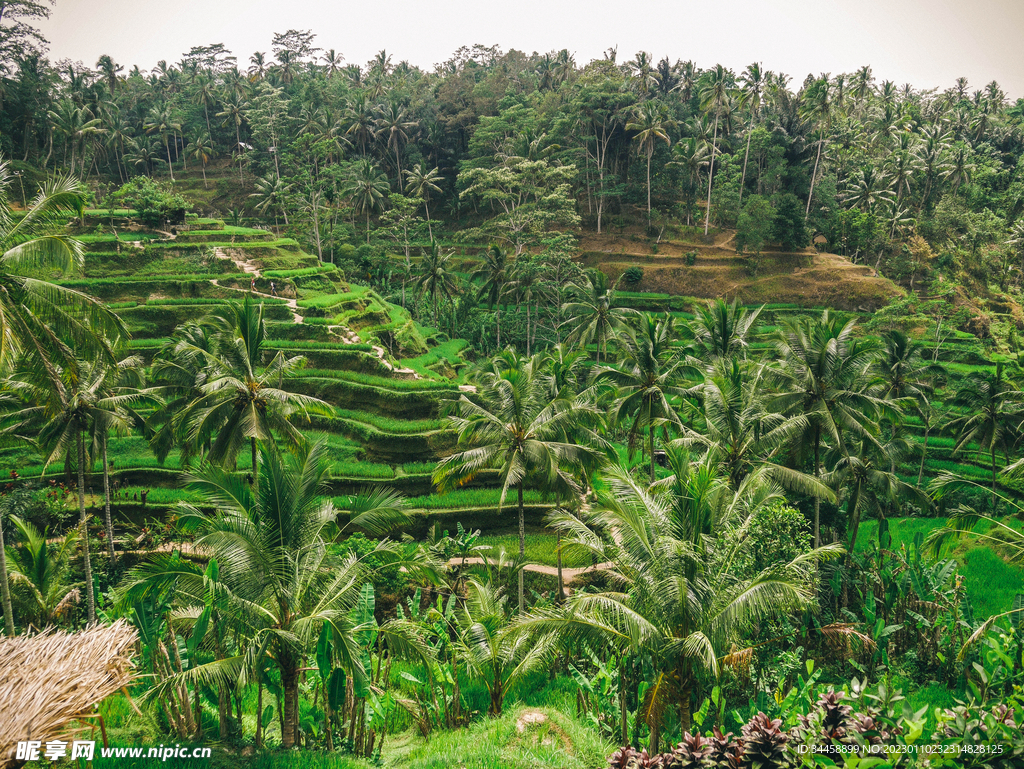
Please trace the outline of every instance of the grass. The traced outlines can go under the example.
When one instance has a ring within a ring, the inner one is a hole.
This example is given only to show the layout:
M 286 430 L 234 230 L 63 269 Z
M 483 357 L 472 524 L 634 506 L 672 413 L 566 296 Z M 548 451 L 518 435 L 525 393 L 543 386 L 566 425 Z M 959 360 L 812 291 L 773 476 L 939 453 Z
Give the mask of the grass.
M 462 489 L 441 494 L 433 494 L 409 498 L 408 503 L 413 509 L 436 510 L 454 509 L 480 507 L 498 507 L 501 495 L 501 489 Z M 533 490 L 526 490 L 524 494 L 524 503 L 532 505 L 545 502 L 541 494 Z M 517 504 L 517 499 L 515 490 L 509 490 L 502 509 L 514 510 Z
M 410 391 L 457 391 L 457 386 L 447 381 L 423 380 L 405 380 L 364 374 L 359 372 L 310 369 L 299 372 L 296 378 L 312 378 L 335 379 L 387 390 Z
M 377 480 L 389 480 L 395 478 L 395 472 L 391 466 L 379 463 L 361 462 L 336 462 L 331 465 L 331 471 L 334 476 L 342 478 L 361 478 Z M 335 501 L 340 505 L 340 500 Z
M 385 433 L 400 434 L 419 434 L 437 431 L 443 428 L 443 420 L 437 419 L 407 420 L 400 420 L 363 411 L 353 411 L 339 408 L 336 412 L 337 417 L 370 425 Z M 432 472 L 434 463 L 424 463 Z
M 614 750 L 594 732 L 567 714 L 571 706 L 566 702 L 564 708 L 545 707 L 541 708 L 509 707 L 500 718 L 478 721 L 467 729 L 433 733 L 428 741 L 410 731 L 389 740 L 385 748 L 385 766 L 397 769 L 450 769 L 461 767 L 468 769 L 595 769 L 606 766 L 607 756 Z M 544 721 L 520 727 L 520 718 L 525 710 L 543 715 Z
M 940 555 L 944 557 L 953 557 L 961 564 L 960 571 L 964 578 L 966 590 L 976 619 L 982 620 L 1012 608 L 1015 595 L 1024 592 L 1024 570 L 1003 560 L 997 552 L 969 535 L 960 541 L 947 546 Z M 931 531 L 944 524 L 945 518 L 902 518 L 890 520 L 890 530 L 893 550 L 909 547 L 918 533 L 926 539 Z M 877 541 L 877 522 L 865 521 L 860 527 L 857 550 L 867 550 L 872 542 Z M 984 531 L 984 527 L 979 527 L 978 532 Z
M 422 376 L 433 377 L 438 375 L 430 367 L 444 361 L 453 366 L 464 362 L 460 354 L 465 348 L 469 346 L 469 342 L 463 339 L 451 339 L 435 347 L 425 354 L 413 358 L 401 359 L 400 366 L 411 368 Z
M 529 562 L 550 566 L 557 566 L 557 536 L 543 531 L 535 531 L 526 533 L 525 540 L 526 557 Z M 519 553 L 518 532 L 482 535 L 478 540 L 478 544 L 490 546 L 492 549 L 487 553 L 487 557 L 492 558 L 502 550 L 510 554 Z M 565 552 L 563 556 L 563 566 L 567 568 L 592 565 L 590 559 L 578 553 Z
M 432 475 L 436 466 L 436 462 L 420 462 L 416 463 L 406 463 L 401 466 L 402 472 L 407 475 Z
M 1019 567 L 1008 564 L 995 552 L 987 547 L 976 547 L 963 554 L 962 564 L 966 590 L 971 602 L 976 618 L 984 619 L 1012 608 L 1015 596 L 1024 593 L 1024 573 Z

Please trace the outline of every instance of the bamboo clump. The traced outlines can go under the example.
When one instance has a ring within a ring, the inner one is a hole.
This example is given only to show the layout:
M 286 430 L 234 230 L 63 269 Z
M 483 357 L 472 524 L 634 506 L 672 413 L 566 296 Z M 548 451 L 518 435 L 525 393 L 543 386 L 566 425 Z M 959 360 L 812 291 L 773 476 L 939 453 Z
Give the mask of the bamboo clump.
M 15 748 L 18 741 L 55 739 L 76 730 L 68 728 L 72 721 L 93 715 L 97 703 L 131 683 L 134 677 L 133 664 L 137 632 L 130 624 L 120 620 L 110 625 L 94 625 L 82 631 L 71 633 L 50 628 L 40 633 L 0 639 L 0 769 L 11 769 L 22 763 L 15 761 Z

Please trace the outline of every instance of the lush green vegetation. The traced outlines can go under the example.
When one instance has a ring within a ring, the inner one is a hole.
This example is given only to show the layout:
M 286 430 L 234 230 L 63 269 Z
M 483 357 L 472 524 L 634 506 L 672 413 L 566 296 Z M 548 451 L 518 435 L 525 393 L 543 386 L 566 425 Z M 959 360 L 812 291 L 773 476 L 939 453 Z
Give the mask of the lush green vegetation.
M 1021 372 L 1024 112 L 993 83 L 971 95 L 965 82 L 927 93 L 875 81 L 871 68 L 796 82 L 753 64 L 742 72 L 637 56 L 578 63 L 569 55 L 466 49 L 429 74 L 382 53 L 364 69 L 315 48 L 312 33 L 288 31 L 244 73 L 222 45 L 200 47 L 146 77 L 103 56 L 94 72 L 33 57 L 3 63 L 0 144 L 27 190 L 22 211 L 6 163 L 0 175 L 0 373 L 5 485 L 0 494 L 2 612 L 7 636 L 50 624 L 70 630 L 122 618 L 139 632 L 138 679 L 131 690 L 98 703 L 113 744 L 219 742 L 216 765 L 359 767 L 775 767 L 826 764 L 809 749 L 884 742 L 887 766 L 916 765 L 912 744 L 999 745 L 1017 761 L 1024 710 L 1022 471 L 1024 376 Z M 959 756 L 929 766 L 983 766 L 984 756 Z

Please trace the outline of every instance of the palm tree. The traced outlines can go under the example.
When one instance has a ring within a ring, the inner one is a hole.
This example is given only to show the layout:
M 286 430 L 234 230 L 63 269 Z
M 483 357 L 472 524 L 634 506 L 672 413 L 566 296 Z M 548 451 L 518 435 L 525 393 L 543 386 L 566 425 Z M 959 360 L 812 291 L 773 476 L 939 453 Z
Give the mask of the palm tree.
M 843 324 L 826 310 L 819 319 L 785 320 L 776 347 L 781 363 L 779 370 L 780 390 L 773 400 L 773 408 L 784 415 L 803 415 L 807 420 L 807 432 L 799 449 L 811 452 L 814 478 L 821 479 L 823 441 L 831 441 L 839 456 L 849 455 L 847 440 L 871 439 L 878 430 L 872 418 L 885 404 L 872 393 L 873 379 L 868 370 L 878 354 L 873 343 L 853 337 L 855 320 Z M 820 546 L 820 499 L 815 497 L 814 529 L 815 547 Z
M 637 332 L 623 334 L 621 338 L 621 353 L 618 365 L 599 367 L 595 373 L 595 382 L 608 381 L 614 385 L 614 404 L 610 413 L 612 422 L 618 425 L 629 420 L 628 443 L 631 453 L 643 439 L 643 430 L 647 431 L 650 464 L 649 473 L 651 484 L 655 479 L 655 428 L 682 424 L 669 399 L 673 397 L 682 398 L 686 393 L 681 381 L 689 373 L 695 373 L 692 368 L 683 364 L 679 349 L 673 346 L 676 336 L 671 316 L 658 317 L 648 313 L 640 317 Z
M 758 119 L 767 83 L 771 78 L 771 73 L 764 75 L 760 63 L 756 62 L 749 65 L 740 77 L 742 85 L 740 99 L 741 105 L 748 107 L 750 112 L 750 120 L 747 132 L 747 139 L 739 192 L 738 210 L 742 210 L 742 202 L 748 158 L 754 123 Z
M 200 444 L 215 433 L 207 458 L 212 463 L 223 466 L 233 466 L 246 441 L 250 449 L 253 475 L 255 480 L 258 441 L 271 442 L 275 432 L 294 448 L 304 443 L 302 435 L 289 419 L 298 414 L 308 421 L 310 415 L 333 416 L 333 407 L 320 399 L 288 391 L 283 384 L 288 376 L 305 364 L 303 356 L 287 358 L 280 350 L 263 366 L 267 333 L 262 303 L 257 304 L 247 295 L 242 303 L 233 302 L 211 314 L 207 321 L 213 332 L 214 344 L 211 353 L 196 347 L 191 353 L 205 360 L 207 381 L 199 387 L 203 396 L 189 403 L 179 418 L 188 426 L 188 438 L 194 444 Z
M 216 98 L 215 85 L 213 79 L 208 76 L 204 76 L 196 81 L 196 88 L 194 96 L 195 103 L 203 105 L 205 119 L 207 130 L 207 136 L 212 136 L 212 131 L 209 115 L 209 109 L 211 105 L 215 103 Z
M 582 282 L 577 286 L 578 296 L 574 301 L 563 303 L 562 310 L 568 316 L 564 323 L 572 329 L 566 340 L 567 343 L 584 347 L 592 342 L 597 344 L 597 362 L 600 363 L 602 351 L 606 351 L 607 341 L 625 328 L 628 319 L 637 314 L 635 310 L 615 307 L 615 287 L 609 288 L 607 276 L 601 271 L 592 271 L 585 275 Z
M 819 133 L 818 145 L 805 214 L 805 222 L 808 217 L 823 146 L 826 138 L 826 131 L 830 128 L 833 115 L 833 109 L 831 87 L 828 77 L 823 75 L 812 83 L 805 94 L 801 106 L 802 116 L 816 125 Z
M 89 622 L 97 620 L 85 499 L 85 473 L 88 455 L 86 437 L 101 434 L 111 431 L 126 432 L 131 429 L 124 409 L 139 397 L 134 393 L 109 394 L 106 383 L 108 372 L 107 361 L 98 358 L 61 371 L 61 379 L 54 381 L 39 367 L 30 367 L 9 380 L 9 386 L 19 392 L 28 404 L 13 417 L 20 426 L 33 425 L 37 430 L 37 445 L 43 456 L 45 468 L 58 459 L 68 460 L 75 451 L 78 479 L 78 496 Z
M 991 472 L 991 501 L 994 515 L 996 502 L 996 479 L 997 475 L 996 452 L 1001 449 L 1006 456 L 1017 439 L 1019 426 L 1024 412 L 1024 394 L 1005 376 L 1002 363 L 997 363 L 994 374 L 972 373 L 958 390 L 951 404 L 961 410 L 962 415 L 952 420 L 948 427 L 958 435 L 953 454 L 958 453 L 972 443 L 977 443 L 981 449 L 989 451 Z
M 847 190 L 842 197 L 843 202 L 853 208 L 857 208 L 865 212 L 873 212 L 881 205 L 888 205 L 894 203 L 894 196 L 892 192 L 893 179 L 869 165 L 861 169 L 849 180 Z
M 498 245 L 494 243 L 483 255 L 482 263 L 472 275 L 470 280 L 481 279 L 482 283 L 477 295 L 477 302 L 485 299 L 489 310 L 497 309 L 496 315 L 497 349 L 501 351 L 501 302 L 505 295 L 508 282 L 508 265 L 507 252 Z
M 63 100 L 56 105 L 55 109 L 48 112 L 48 117 L 55 133 L 62 134 L 65 138 L 65 160 L 67 148 L 70 144 L 71 150 L 70 170 L 73 175 L 76 169 L 77 159 L 81 154 L 83 170 L 85 165 L 85 143 L 87 139 L 104 132 L 102 121 L 98 118 L 86 107 L 79 106 L 68 100 Z
M 128 147 L 129 151 L 125 159 L 137 168 L 141 168 L 143 173 L 152 174 L 156 165 L 165 161 L 159 157 L 160 153 L 158 140 L 139 137 L 139 141 L 128 139 Z
M 432 320 L 436 327 L 438 323 L 438 300 L 440 296 L 450 299 L 457 294 L 458 286 L 457 279 L 453 271 L 452 252 L 442 252 L 439 246 L 435 241 L 431 241 L 430 251 L 422 259 L 419 266 L 419 273 L 414 282 L 418 289 L 430 297 L 433 311 Z
M 222 101 L 222 110 L 216 113 L 216 117 L 223 119 L 222 128 L 230 124 L 234 125 L 236 136 L 235 152 L 237 152 L 239 172 L 239 182 L 242 183 L 242 151 L 240 137 L 240 127 L 245 119 L 248 104 L 237 93 Z
M 91 368 L 98 380 L 97 391 L 102 392 L 108 397 L 120 396 L 116 403 L 124 419 L 112 423 L 102 419 L 93 421 L 92 453 L 101 455 L 104 493 L 104 520 L 110 558 L 115 560 L 114 533 L 111 515 L 108 446 L 109 431 L 113 429 L 120 433 L 128 433 L 127 426 L 144 424 L 144 420 L 133 408 L 136 401 L 150 402 L 148 395 L 139 389 L 144 385 L 144 360 L 138 356 L 128 356 L 111 364 L 101 360 Z
M 746 577 L 738 573 L 737 561 L 754 543 L 745 535 L 757 510 L 785 499 L 761 472 L 733 493 L 708 461 L 691 463 L 685 453 L 670 448 L 667 455 L 673 475 L 653 485 L 638 481 L 619 466 L 606 471 L 596 506 L 577 517 L 562 514 L 554 523 L 567 536 L 567 547 L 587 553 L 603 564 L 613 589 L 606 592 L 577 592 L 561 611 L 540 614 L 520 622 L 522 632 L 560 632 L 567 641 L 586 641 L 596 648 L 603 644 L 623 645 L 655 666 L 640 716 L 651 727 L 651 752 L 658 752 L 662 717 L 669 707 L 676 708 L 682 733 L 690 730 L 692 693 L 703 680 L 717 678 L 731 644 L 757 622 L 807 606 L 813 601 L 810 568 L 816 561 L 837 553 L 837 547 L 818 549 Z
M 652 157 L 658 141 L 663 141 L 670 147 L 670 140 L 666 129 L 670 122 L 667 116 L 667 112 L 663 105 L 652 101 L 642 103 L 635 109 L 631 118 L 626 124 L 626 130 L 636 132 L 633 138 L 640 150 L 646 155 L 647 166 L 647 199 L 648 217 L 649 223 L 651 218 L 651 195 L 650 170 Z
M 350 498 L 348 509 L 335 509 L 327 482 L 330 452 L 323 442 L 299 447 L 289 462 L 268 446 L 260 450 L 260 480 L 252 487 L 237 476 L 209 465 L 184 477 L 188 488 L 202 496 L 212 513 L 188 504 L 182 509 L 182 527 L 198 534 L 197 544 L 218 568 L 205 572 L 172 556 L 161 554 L 130 572 L 117 603 L 129 605 L 170 586 L 183 612 L 196 618 L 195 627 L 211 622 L 209 595 L 212 581 L 216 612 L 234 631 L 239 646 L 235 655 L 194 667 L 161 683 L 159 690 L 186 680 L 198 686 L 214 683 L 242 686 L 257 680 L 268 655 L 278 669 L 283 692 L 282 745 L 292 748 L 299 740 L 299 693 L 303 660 L 315 650 L 326 625 L 330 628 L 322 653 L 333 667 L 336 662 L 359 689 L 366 687 L 371 672 L 358 643 L 359 632 L 368 630 L 356 608 L 374 574 L 365 559 L 398 562 L 394 545 L 382 541 L 363 560 L 328 546 L 339 537 L 338 514 L 351 513 L 349 525 L 380 535 L 405 519 L 402 502 L 391 493 Z M 379 637 L 387 639 L 391 634 L 388 625 L 380 627 Z
M 278 177 L 269 174 L 257 179 L 255 183 L 256 192 L 252 193 L 247 197 L 256 199 L 255 210 L 265 216 L 268 210 L 274 210 L 275 222 L 275 229 L 277 226 L 277 216 L 279 211 L 283 214 L 286 226 L 289 224 L 287 209 L 284 203 L 287 196 L 291 189 L 292 185 L 286 183 Z
M 162 108 L 154 107 L 147 117 L 144 126 L 147 134 L 158 134 L 165 146 L 171 181 L 175 182 L 169 146 L 170 139 L 176 137 L 181 131 L 181 124 L 175 121 L 172 116 L 169 107 L 165 106 Z
M 925 361 L 922 346 L 897 329 L 884 334 L 882 353 L 875 363 L 882 397 L 900 407 L 907 404 L 920 415 L 926 426 L 918 484 L 923 473 L 931 425 L 929 397 L 934 393 L 933 380 L 945 374 L 943 367 Z M 895 472 L 894 465 L 889 472 Z
M 12 515 L 10 519 L 20 536 L 19 546 L 9 546 L 6 552 L 7 578 L 17 597 L 23 626 L 41 629 L 52 626 L 78 602 L 80 593 L 71 579 L 72 571 L 71 564 L 78 542 L 80 532 L 73 528 L 52 543 L 48 541 L 48 531 L 41 532 L 31 523 Z M 7 612 L 11 606 L 4 606 L 7 618 L 11 617 Z
M 108 89 L 111 95 L 116 93 L 118 81 L 118 74 L 124 70 L 123 66 L 116 64 L 112 58 L 105 54 L 100 56 L 96 64 L 97 68 L 105 80 Z
M 745 357 L 749 345 L 751 333 L 763 309 L 763 306 L 752 311 L 740 306 L 736 298 L 730 305 L 720 298 L 694 307 L 695 319 L 689 324 L 693 339 L 692 343 L 694 356 L 706 363 L 711 363 L 717 359 L 728 359 L 734 357 Z
M 455 654 L 465 665 L 470 674 L 483 681 L 489 696 L 488 716 L 495 717 L 501 716 L 505 697 L 510 689 L 527 676 L 548 663 L 553 644 L 551 635 L 538 641 L 515 631 L 514 615 L 502 590 L 491 583 L 470 579 L 467 583 L 467 598 L 456 607 L 452 624 L 455 637 Z
M 433 241 L 431 222 L 429 208 L 429 199 L 432 192 L 441 193 L 438 183 L 444 181 L 444 177 L 439 175 L 439 169 L 435 167 L 429 171 L 424 171 L 420 164 L 415 164 L 411 171 L 407 170 L 403 172 L 407 179 L 405 190 L 406 194 L 412 195 L 423 200 L 426 211 L 429 239 Z
M 410 134 L 418 125 L 417 121 L 409 119 L 403 107 L 395 101 L 390 101 L 387 105 L 380 105 L 380 116 L 375 120 L 376 130 L 375 134 L 378 139 L 383 138 L 387 148 L 393 150 L 396 162 L 396 184 L 398 189 L 402 190 L 401 149 L 403 144 L 409 141 Z
M 215 342 L 214 330 L 202 322 L 190 321 L 177 326 L 171 338 L 156 352 L 151 366 L 149 395 L 157 400 L 158 406 L 146 422 L 150 445 L 158 461 L 162 464 L 174 448 L 181 448 L 180 465 L 188 466 L 198 448 L 209 451 L 211 439 L 205 446 L 196 446 L 189 438 L 189 426 L 181 418 L 191 403 L 203 395 L 203 387 L 215 372 L 207 368 L 207 360 L 213 355 Z
M 687 198 L 687 225 L 692 224 L 691 213 L 695 203 L 693 199 L 699 189 L 701 174 L 709 166 L 709 150 L 706 144 L 702 142 L 696 137 L 691 137 L 681 140 L 673 147 L 674 160 L 670 162 L 682 169 L 688 183 Z
M 434 471 L 433 480 L 440 493 L 457 488 L 485 469 L 497 469 L 502 487 L 499 505 L 503 505 L 511 487 L 517 492 L 520 557 L 525 557 L 524 490 L 527 480 L 538 489 L 577 488 L 572 471 L 594 460 L 597 451 L 589 446 L 603 446 L 603 442 L 591 428 L 601 420 L 598 411 L 583 399 L 551 401 L 539 369 L 542 364 L 541 357 L 520 358 L 511 349 L 491 360 L 494 371 L 482 377 L 479 391 L 473 400 L 463 394 L 453 405 L 456 414 L 447 418 L 448 425 L 458 434 L 458 451 L 442 460 Z M 519 609 L 521 614 L 525 607 L 523 577 L 519 572 Z M 580 438 L 588 445 L 575 443 Z
M 187 152 L 193 157 L 200 161 L 202 165 L 202 172 L 204 183 L 204 189 L 208 188 L 205 169 L 209 161 L 216 154 L 211 140 L 209 134 L 199 134 L 192 142 L 189 146 Z
M 835 499 L 828 487 L 803 473 L 784 466 L 777 461 L 793 448 L 806 433 L 809 424 L 805 415 L 784 415 L 769 409 L 771 372 L 766 366 L 747 363 L 736 357 L 715 358 L 700 389 L 698 419 L 695 426 L 686 426 L 679 444 L 689 449 L 700 448 L 735 492 L 752 472 L 763 470 L 776 483 L 804 494 Z
M 321 58 L 326 71 L 327 80 L 329 79 L 340 70 L 344 57 L 341 53 L 337 53 L 334 49 L 330 49 L 323 54 Z
M 717 141 L 720 115 L 730 100 L 731 90 L 729 86 L 730 74 L 720 63 L 710 73 L 710 77 L 701 92 L 701 109 L 706 112 L 713 111 L 715 117 L 709 171 L 705 229 L 705 236 L 709 233 L 710 210 L 715 158 L 717 151 Z
M 353 166 L 350 173 L 343 181 L 340 189 L 341 193 L 351 199 L 357 213 L 365 213 L 366 221 L 366 237 L 369 244 L 370 230 L 370 215 L 372 211 L 382 207 L 385 196 L 389 190 L 389 186 L 386 176 L 378 170 L 369 158 L 363 158 Z
M 85 190 L 79 182 L 69 177 L 55 177 L 44 184 L 21 219 L 12 216 L 7 202 L 11 185 L 10 165 L 0 158 L 0 370 L 8 371 L 21 354 L 33 356 L 46 368 L 52 382 L 61 380 L 58 368 L 73 365 L 77 354 L 111 358 L 110 348 L 103 337 L 127 336 L 127 331 L 118 317 L 100 302 L 78 291 L 50 282 L 39 276 L 80 272 L 84 266 L 83 248 L 80 242 L 65 234 L 56 222 L 62 216 L 79 214 L 83 205 Z
M 345 133 L 354 135 L 360 147 L 361 153 L 365 157 L 367 144 L 374 135 L 374 119 L 371 106 L 368 102 L 365 95 L 362 91 L 357 91 L 346 104 L 342 119 L 345 126 Z

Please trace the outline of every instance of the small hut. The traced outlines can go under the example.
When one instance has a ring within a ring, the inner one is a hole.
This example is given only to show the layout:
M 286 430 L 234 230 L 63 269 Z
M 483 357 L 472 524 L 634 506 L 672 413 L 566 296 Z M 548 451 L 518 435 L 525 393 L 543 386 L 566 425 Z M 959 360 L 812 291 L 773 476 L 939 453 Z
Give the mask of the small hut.
M 138 632 L 122 619 L 110 625 L 94 625 L 80 632 L 72 633 L 48 629 L 38 634 L 0 639 L 0 769 L 15 769 L 25 763 L 16 759 L 17 742 L 31 740 L 51 740 L 71 735 L 90 727 L 71 724 L 77 720 L 95 716 L 97 703 L 126 686 L 133 680 L 133 658 Z

